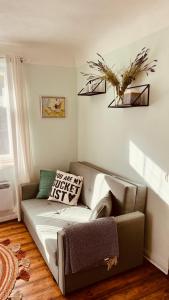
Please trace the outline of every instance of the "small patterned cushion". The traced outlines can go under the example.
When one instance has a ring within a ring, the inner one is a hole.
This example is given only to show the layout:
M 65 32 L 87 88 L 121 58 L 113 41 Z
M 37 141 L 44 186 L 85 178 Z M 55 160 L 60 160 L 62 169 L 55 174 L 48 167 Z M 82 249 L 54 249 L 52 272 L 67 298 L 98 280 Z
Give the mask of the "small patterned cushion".
M 74 175 L 72 174 L 63 172 L 58 170 L 56 173 L 56 175 L 52 188 L 51 193 L 48 199 L 49 200 L 61 202 L 70 205 L 77 205 L 77 204 L 80 194 L 83 182 L 83 177 Z

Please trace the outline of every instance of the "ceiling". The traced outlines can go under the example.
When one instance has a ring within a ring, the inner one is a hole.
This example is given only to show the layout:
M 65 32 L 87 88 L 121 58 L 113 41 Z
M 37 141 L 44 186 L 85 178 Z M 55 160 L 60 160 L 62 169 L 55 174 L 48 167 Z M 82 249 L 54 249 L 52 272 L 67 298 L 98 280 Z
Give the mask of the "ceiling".
M 68 49 L 82 51 L 93 45 L 100 45 L 98 41 L 105 40 L 111 40 L 113 45 L 117 45 L 117 43 L 126 42 L 130 39 L 136 39 L 143 35 L 169 25 L 169 0 L 143 0 L 141 1 L 133 0 L 59 0 L 0 0 L 0 42 L 21 43 L 39 43 L 64 47 Z

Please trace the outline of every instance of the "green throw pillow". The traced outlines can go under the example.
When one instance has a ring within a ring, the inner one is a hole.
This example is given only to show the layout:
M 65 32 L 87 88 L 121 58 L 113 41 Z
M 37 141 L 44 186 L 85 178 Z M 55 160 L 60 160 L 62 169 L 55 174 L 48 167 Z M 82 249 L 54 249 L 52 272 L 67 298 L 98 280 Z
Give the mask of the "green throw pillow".
M 40 176 L 39 191 L 36 197 L 36 198 L 41 199 L 48 198 L 50 194 L 53 183 L 56 175 L 56 171 L 46 170 L 40 170 Z

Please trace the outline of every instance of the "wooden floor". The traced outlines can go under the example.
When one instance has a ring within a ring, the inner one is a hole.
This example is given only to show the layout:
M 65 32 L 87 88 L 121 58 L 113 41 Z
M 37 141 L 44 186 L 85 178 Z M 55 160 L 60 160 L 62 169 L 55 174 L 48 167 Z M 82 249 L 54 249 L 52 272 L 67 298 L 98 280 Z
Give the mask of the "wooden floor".
M 144 265 L 126 273 L 116 276 L 111 279 L 104 281 L 87 288 L 71 294 L 65 297 L 61 295 L 60 291 L 52 277 L 44 261 L 32 239 L 24 225 L 24 224 L 14 221 L 0 224 L 0 241 L 7 238 L 10 238 L 12 242 L 20 242 L 23 251 L 24 249 L 31 261 L 31 277 L 29 282 L 25 282 L 22 280 L 17 281 L 15 289 L 21 291 L 24 296 L 23 300 L 77 300 L 95 300 L 93 299 L 102 300 L 135 300 L 139 299 L 146 300 L 153 300 L 157 299 L 162 300 L 169 300 L 169 278 L 149 263 L 145 261 Z

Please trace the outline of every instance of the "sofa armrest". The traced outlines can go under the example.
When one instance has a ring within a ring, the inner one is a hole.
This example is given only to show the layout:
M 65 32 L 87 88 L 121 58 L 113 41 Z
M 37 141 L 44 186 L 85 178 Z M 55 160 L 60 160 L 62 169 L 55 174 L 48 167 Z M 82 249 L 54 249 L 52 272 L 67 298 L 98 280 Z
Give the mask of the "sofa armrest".
M 118 227 L 123 226 L 124 226 L 125 223 L 125 227 L 128 223 L 131 224 L 135 223 L 136 226 L 136 224 L 140 224 L 144 223 L 144 220 L 145 216 L 142 212 L 138 211 L 135 212 L 133 212 L 125 214 L 118 216 L 115 217 L 116 222 Z
M 120 262 L 124 267 L 125 265 L 127 270 L 132 259 L 132 264 L 138 266 L 136 265 L 142 264 L 143 259 L 144 245 L 144 234 L 145 216 L 143 213 L 136 211 L 138 212 L 134 212 L 122 215 L 115 217 L 117 224 L 119 243 L 119 252 L 120 250 L 119 258 L 122 259 Z
M 123 266 L 126 271 L 129 267 L 130 269 L 131 261 L 133 266 L 136 266 L 142 263 L 143 258 L 144 240 L 144 227 L 145 217 L 143 213 L 139 212 L 134 212 L 126 214 L 115 217 L 117 224 L 119 244 L 119 252 L 120 250 L 119 259 L 119 264 Z M 58 284 L 63 294 L 66 294 L 65 283 L 64 259 L 65 255 L 64 244 L 64 238 L 65 234 L 63 230 L 58 232 L 58 241 L 57 239 L 58 247 L 58 273 L 59 275 Z
M 35 183 L 31 182 L 32 183 L 27 183 L 21 184 L 21 200 L 24 200 L 36 198 L 36 196 L 38 192 L 39 188 L 39 183 Z

